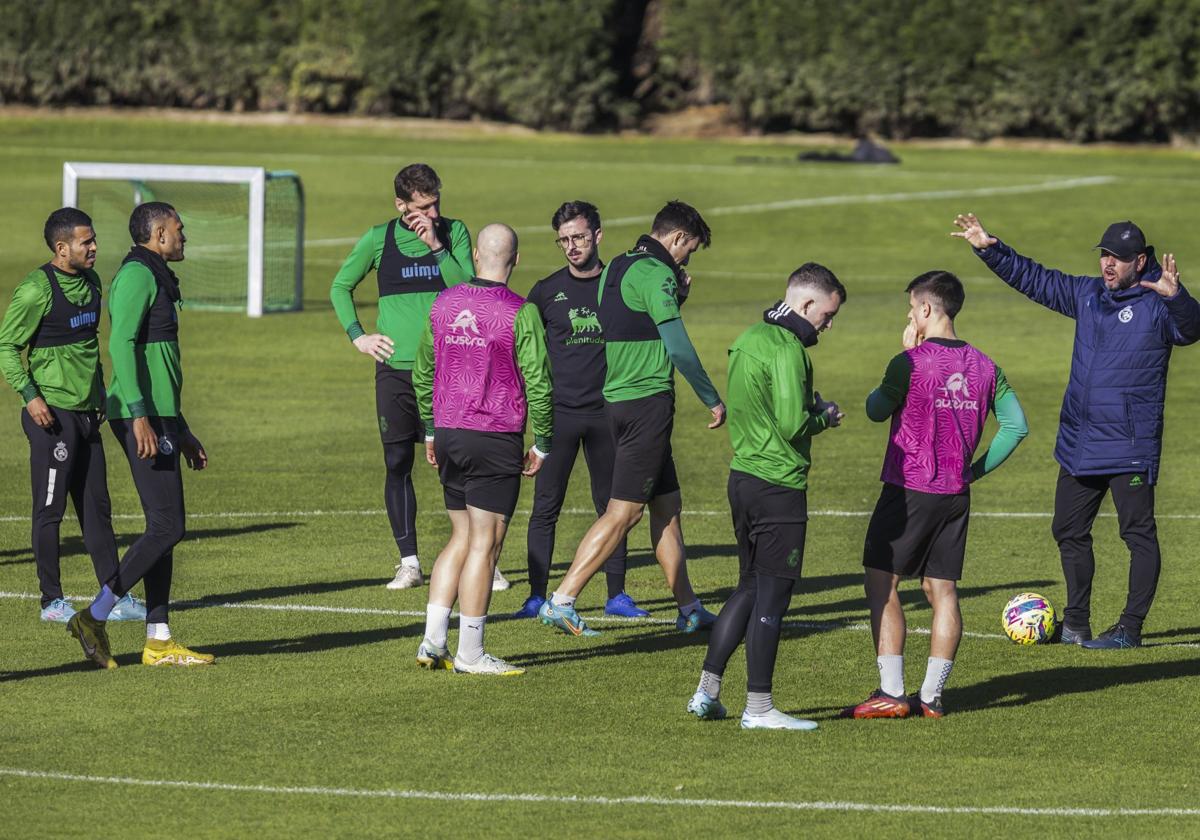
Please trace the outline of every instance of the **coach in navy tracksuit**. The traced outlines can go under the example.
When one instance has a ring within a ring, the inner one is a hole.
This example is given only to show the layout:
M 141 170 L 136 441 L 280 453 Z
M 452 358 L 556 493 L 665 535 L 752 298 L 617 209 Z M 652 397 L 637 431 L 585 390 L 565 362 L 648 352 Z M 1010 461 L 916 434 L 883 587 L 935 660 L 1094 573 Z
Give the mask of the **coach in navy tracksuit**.
M 1153 600 L 1161 566 L 1154 511 L 1154 487 L 1159 473 L 1166 379 L 1172 347 L 1200 340 L 1200 306 L 1180 283 L 1172 254 L 1160 266 L 1139 227 L 1128 221 L 1111 224 L 1099 243 L 1101 276 L 1075 276 L 1041 266 L 988 234 L 973 214 L 957 216 L 958 236 L 967 240 L 987 266 L 1006 283 L 1041 304 L 1077 322 L 1070 375 L 1062 406 L 1055 455 L 1061 467 L 1056 489 L 1053 534 L 1059 546 L 1068 594 L 1061 641 L 1091 648 L 1140 647 L 1142 625 Z M 1090 628 L 1090 597 L 1094 566 L 1091 529 L 1103 497 L 1111 490 L 1121 534 L 1131 554 L 1128 600 L 1118 622 L 1093 640 Z

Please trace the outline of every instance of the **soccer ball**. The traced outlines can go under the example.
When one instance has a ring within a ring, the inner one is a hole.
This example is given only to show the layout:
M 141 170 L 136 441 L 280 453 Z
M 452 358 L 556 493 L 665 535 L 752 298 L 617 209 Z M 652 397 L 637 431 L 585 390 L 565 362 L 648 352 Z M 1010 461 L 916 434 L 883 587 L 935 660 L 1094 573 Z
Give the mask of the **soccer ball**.
M 1040 594 L 1028 592 L 1016 595 L 1008 602 L 1003 611 L 1001 618 L 1004 631 L 1013 642 L 1019 644 L 1036 644 L 1049 642 L 1054 633 L 1057 623 L 1056 613 L 1050 602 Z

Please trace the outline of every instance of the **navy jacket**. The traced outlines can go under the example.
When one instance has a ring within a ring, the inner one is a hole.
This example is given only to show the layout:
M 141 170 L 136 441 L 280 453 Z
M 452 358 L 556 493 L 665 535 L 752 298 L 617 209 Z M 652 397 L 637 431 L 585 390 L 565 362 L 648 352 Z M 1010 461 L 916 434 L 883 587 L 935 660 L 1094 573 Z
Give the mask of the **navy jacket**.
M 1150 289 L 1137 285 L 1123 291 L 1109 292 L 1099 276 L 1076 276 L 1049 269 L 999 243 L 976 253 L 1002 280 L 1031 299 L 1076 321 L 1075 336 L 1069 380 L 1063 400 L 1054 458 L 1072 475 L 1146 473 L 1149 483 L 1156 483 L 1160 461 L 1166 379 L 1172 346 L 1190 344 L 1200 339 L 1200 304 L 1181 286 L 1175 298 L 1167 299 Z M 1155 281 L 1162 275 L 1152 247 L 1140 279 Z

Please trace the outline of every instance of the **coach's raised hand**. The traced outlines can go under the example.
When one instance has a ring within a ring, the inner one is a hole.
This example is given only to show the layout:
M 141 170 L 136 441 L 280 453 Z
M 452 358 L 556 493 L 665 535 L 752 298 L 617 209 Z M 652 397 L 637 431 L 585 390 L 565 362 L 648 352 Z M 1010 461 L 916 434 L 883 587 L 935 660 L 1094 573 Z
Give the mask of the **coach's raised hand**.
M 976 249 L 983 250 L 995 244 L 997 239 L 989 235 L 973 212 L 956 216 L 954 223 L 960 230 L 951 232 L 951 236 L 965 239 L 969 243 Z
M 1166 254 L 1163 259 L 1161 277 L 1156 281 L 1140 280 L 1141 286 L 1155 290 L 1158 294 L 1168 299 L 1173 298 L 1179 293 L 1180 285 L 1179 275 L 1173 254 Z

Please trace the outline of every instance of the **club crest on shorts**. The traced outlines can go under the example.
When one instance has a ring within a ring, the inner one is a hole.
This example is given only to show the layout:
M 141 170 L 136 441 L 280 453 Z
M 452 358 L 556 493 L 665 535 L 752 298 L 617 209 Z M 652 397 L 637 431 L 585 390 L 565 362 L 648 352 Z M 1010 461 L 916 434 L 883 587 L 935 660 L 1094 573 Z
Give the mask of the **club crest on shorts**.
M 1119 311 L 1118 318 L 1121 323 L 1127 323 L 1131 321 L 1133 317 L 1133 311 L 1131 306 L 1128 305 Z
M 164 436 L 159 437 L 157 444 L 159 452 L 164 455 L 171 455 L 174 451 L 174 447 L 170 439 L 164 435 Z
M 68 449 L 64 441 L 59 441 L 53 449 L 53 455 L 56 460 L 63 463 L 68 457 Z

